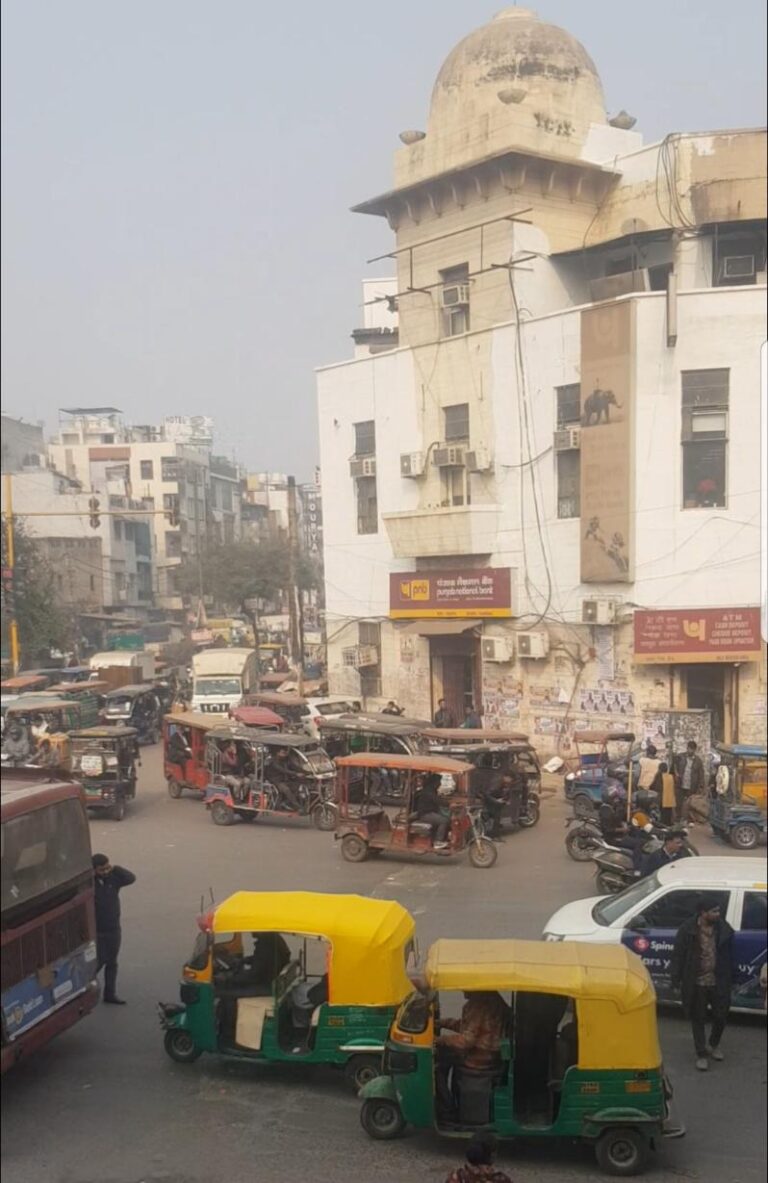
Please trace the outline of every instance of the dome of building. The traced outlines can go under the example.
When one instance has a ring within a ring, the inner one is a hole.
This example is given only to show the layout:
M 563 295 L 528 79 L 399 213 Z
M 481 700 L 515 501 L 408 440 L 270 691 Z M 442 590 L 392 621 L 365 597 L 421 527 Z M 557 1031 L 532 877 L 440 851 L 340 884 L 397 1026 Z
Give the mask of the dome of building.
M 441 157 L 477 158 L 503 150 L 539 151 L 544 155 L 577 156 L 592 123 L 607 123 L 602 87 L 595 65 L 582 45 L 569 32 L 544 22 L 530 9 L 511 7 L 500 11 L 489 23 L 469 34 L 452 50 L 440 70 L 433 89 L 427 137 L 442 143 Z

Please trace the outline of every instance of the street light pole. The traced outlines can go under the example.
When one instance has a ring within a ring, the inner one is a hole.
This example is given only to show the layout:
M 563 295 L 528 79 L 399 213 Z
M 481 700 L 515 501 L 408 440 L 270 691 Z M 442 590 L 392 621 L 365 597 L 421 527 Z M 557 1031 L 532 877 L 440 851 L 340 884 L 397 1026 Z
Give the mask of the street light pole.
M 295 478 L 289 475 L 288 480 L 288 529 L 289 551 L 289 609 L 290 643 L 292 660 L 297 669 L 298 692 L 303 695 L 304 663 L 304 654 L 301 600 L 301 594 L 298 584 L 298 521 Z
M 12 475 L 9 471 L 4 477 L 5 489 L 5 498 L 4 523 L 6 535 L 6 557 L 7 581 L 3 572 L 4 580 L 10 587 L 10 591 L 6 600 L 6 609 L 9 621 L 9 641 L 13 674 L 17 675 L 19 667 L 19 647 L 18 624 L 16 616 L 16 609 L 14 579 L 15 559 L 13 523 L 13 504 Z

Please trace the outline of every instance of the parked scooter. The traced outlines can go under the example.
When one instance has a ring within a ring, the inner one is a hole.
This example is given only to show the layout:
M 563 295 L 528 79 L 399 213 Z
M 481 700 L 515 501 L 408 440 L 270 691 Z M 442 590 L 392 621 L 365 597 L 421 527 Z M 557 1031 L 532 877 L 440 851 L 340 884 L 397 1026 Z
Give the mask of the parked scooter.
M 640 872 L 636 867 L 632 852 L 613 845 L 602 839 L 595 839 L 595 847 L 591 856 L 596 868 L 596 885 L 599 894 L 616 894 L 632 884 L 640 877 Z M 648 829 L 648 841 L 642 845 L 642 853 L 644 857 L 660 849 L 666 832 L 657 828 Z M 688 837 L 687 832 L 683 832 L 685 848 L 691 856 L 698 856 L 699 852 Z

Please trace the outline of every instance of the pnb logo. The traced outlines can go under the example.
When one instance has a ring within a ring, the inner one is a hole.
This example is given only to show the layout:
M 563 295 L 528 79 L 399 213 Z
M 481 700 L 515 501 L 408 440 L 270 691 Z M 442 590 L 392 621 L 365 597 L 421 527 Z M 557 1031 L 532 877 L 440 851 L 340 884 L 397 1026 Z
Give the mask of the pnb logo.
M 417 579 L 413 580 L 400 581 L 400 594 L 402 599 L 418 602 L 428 601 L 430 597 L 430 581 L 427 579 Z

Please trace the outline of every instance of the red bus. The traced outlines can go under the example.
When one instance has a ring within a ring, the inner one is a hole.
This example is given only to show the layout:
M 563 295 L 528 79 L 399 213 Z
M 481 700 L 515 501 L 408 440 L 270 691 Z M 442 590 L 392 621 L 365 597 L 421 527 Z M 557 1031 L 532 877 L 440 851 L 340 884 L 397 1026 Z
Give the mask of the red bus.
M 58 782 L 39 783 L 40 771 L 14 769 L 2 774 L 0 833 L 2 845 L 1 939 L 2 1073 L 90 1012 L 97 1000 L 94 895 L 89 826 L 79 784 Z

